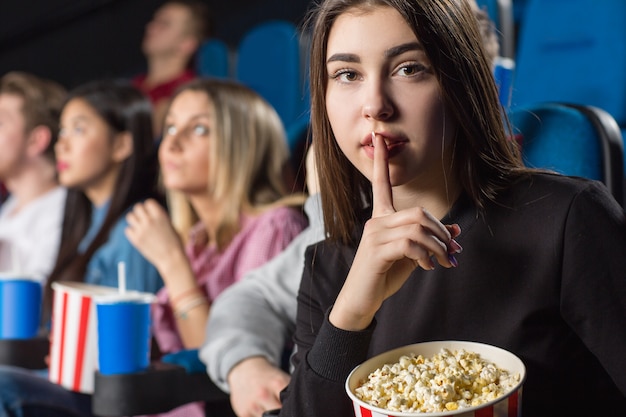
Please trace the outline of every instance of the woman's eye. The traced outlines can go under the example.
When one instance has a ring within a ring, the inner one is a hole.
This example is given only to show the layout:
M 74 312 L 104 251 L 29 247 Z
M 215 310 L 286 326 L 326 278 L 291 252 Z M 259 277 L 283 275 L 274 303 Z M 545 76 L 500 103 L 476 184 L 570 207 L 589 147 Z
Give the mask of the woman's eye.
M 331 78 L 343 82 L 352 82 L 357 80 L 358 76 L 357 72 L 351 70 L 346 69 L 337 71 L 331 75 Z
M 346 80 L 347 81 L 354 81 L 358 78 L 357 77 L 356 73 L 352 72 L 346 72 L 342 74 L 342 78 Z
M 208 127 L 207 127 L 203 125 L 195 125 L 192 130 L 194 136 L 204 136 L 208 135 L 209 131 Z
M 167 136 L 175 135 L 176 134 L 176 130 L 175 126 L 171 125 L 166 125 L 164 129 L 164 134 Z
M 400 67 L 397 72 L 400 75 L 410 77 L 408 76 L 413 76 L 418 74 L 426 70 L 426 66 L 419 64 L 405 64 Z

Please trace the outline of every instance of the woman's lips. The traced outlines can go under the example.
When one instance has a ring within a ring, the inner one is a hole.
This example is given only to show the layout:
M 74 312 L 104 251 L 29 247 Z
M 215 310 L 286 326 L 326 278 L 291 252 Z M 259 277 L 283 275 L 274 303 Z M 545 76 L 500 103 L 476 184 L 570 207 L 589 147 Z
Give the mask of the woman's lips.
M 178 168 L 178 164 L 175 163 L 170 161 L 164 161 L 161 165 L 161 169 L 164 170 L 177 170 Z
M 57 161 L 56 168 L 57 166 L 57 171 L 63 171 L 68 169 L 69 168 L 69 164 L 66 162 L 61 161 Z
M 388 151 L 388 157 L 391 158 L 401 152 L 404 147 L 408 142 L 406 139 L 392 136 L 387 134 L 382 133 L 376 133 L 372 132 L 372 134 L 368 135 L 361 143 L 367 153 L 368 157 L 373 158 L 374 153 L 373 134 L 377 136 L 381 136 L 383 139 Z

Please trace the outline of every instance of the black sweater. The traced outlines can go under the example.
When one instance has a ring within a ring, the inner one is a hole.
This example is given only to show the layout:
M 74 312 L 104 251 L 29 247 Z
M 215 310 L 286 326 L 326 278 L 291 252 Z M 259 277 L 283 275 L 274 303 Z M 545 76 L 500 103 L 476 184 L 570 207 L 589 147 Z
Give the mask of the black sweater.
M 527 379 L 523 387 L 522 410 L 524 416 L 579 416 L 605 415 L 626 416 L 626 219 L 623 211 L 601 183 L 547 174 L 536 174 L 503 192 L 479 214 L 467 198 L 460 198 L 442 223 L 459 223 L 462 231 L 457 240 L 465 250 L 456 256 L 460 266 L 448 269 L 439 266 L 433 271 L 416 270 L 400 290 L 385 301 L 369 328 L 360 332 L 343 331 L 329 324 L 328 315 L 347 275 L 357 248 L 345 247 L 325 241 L 309 248 L 298 298 L 295 367 L 291 383 L 283 392 L 281 416 L 349 417 L 355 415 L 343 385 L 350 371 L 369 357 L 403 345 L 432 340 L 469 340 L 495 345 L 516 353 L 527 366 Z M 365 213 L 363 223 L 370 217 Z

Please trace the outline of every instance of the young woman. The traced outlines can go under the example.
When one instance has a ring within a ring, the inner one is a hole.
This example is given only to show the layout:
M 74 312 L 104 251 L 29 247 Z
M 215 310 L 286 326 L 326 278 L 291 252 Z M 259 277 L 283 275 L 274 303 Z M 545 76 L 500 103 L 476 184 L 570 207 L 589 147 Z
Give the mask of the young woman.
M 56 281 L 81 281 L 95 285 L 118 286 L 118 262 L 125 262 L 128 289 L 155 293 L 164 285 L 156 269 L 130 243 L 124 233 L 126 226 L 125 214 L 136 203 L 146 199 L 158 197 L 157 186 L 158 163 L 156 159 L 151 124 L 151 106 L 138 90 L 125 82 L 96 81 L 77 88 L 71 92 L 61 114 L 61 130 L 55 148 L 60 183 L 69 189 L 65 211 L 60 249 L 56 265 L 47 282 L 45 297 L 46 306 L 50 305 L 52 283 Z
M 500 346 L 518 355 L 528 367 L 522 402 L 524 416 L 595 415 L 600 403 L 609 415 L 626 415 L 626 280 L 626 220 L 623 211 L 601 183 L 525 169 L 507 137 L 490 68 L 470 5 L 464 0 L 325 0 L 314 14 L 311 59 L 312 119 L 325 224 L 330 239 L 309 249 L 300 289 L 296 335 L 297 352 L 291 382 L 282 395 L 282 416 L 348 416 L 354 413 L 343 386 L 350 370 L 368 358 L 396 347 L 428 340 L 471 340 Z
M 234 82 L 200 79 L 186 85 L 175 94 L 166 115 L 159 155 L 163 183 L 168 193 L 171 222 L 165 210 L 153 200 L 138 204 L 128 216 L 127 237 L 156 266 L 166 285 L 159 293 L 153 314 L 154 333 L 161 351 L 166 353 L 199 348 L 204 341 L 206 324 L 212 301 L 228 286 L 241 279 L 246 272 L 263 264 L 280 252 L 306 227 L 307 222 L 301 208 L 305 198 L 287 189 L 285 171 L 288 167 L 288 152 L 282 123 L 273 108 L 252 90 Z
M 126 264 L 128 289 L 155 293 L 164 285 L 155 267 L 137 251 L 126 238 L 124 232 L 127 225 L 124 215 L 134 204 L 149 198 L 159 198 L 156 190 L 158 169 L 153 143 L 151 108 L 149 102 L 138 90 L 124 82 L 96 81 L 78 87 L 70 93 L 61 113 L 59 138 L 55 148 L 60 184 L 68 188 L 59 253 L 54 269 L 48 280 L 44 294 L 43 323 L 48 325 L 51 313 L 52 281 L 81 281 L 95 285 L 118 286 L 117 264 L 122 260 Z M 89 395 L 72 392 L 31 371 L 10 367 L 0 367 L 0 415 L 22 415 L 91 416 L 91 399 Z

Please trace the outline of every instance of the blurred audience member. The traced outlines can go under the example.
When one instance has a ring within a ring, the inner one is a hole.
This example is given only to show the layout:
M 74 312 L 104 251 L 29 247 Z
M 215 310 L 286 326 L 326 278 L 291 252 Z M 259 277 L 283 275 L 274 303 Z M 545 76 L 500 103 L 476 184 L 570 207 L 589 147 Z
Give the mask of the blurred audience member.
M 162 206 L 151 200 L 137 205 L 128 216 L 127 237 L 158 269 L 165 282 L 153 310 L 153 331 L 161 352 L 168 353 L 199 348 L 204 340 L 206 322 L 214 299 L 227 287 L 240 280 L 249 270 L 259 267 L 282 251 L 306 226 L 306 218 L 299 212 L 305 196 L 292 193 L 285 183 L 284 171 L 288 164 L 288 150 L 283 126 L 276 111 L 254 91 L 235 82 L 219 80 L 198 79 L 187 84 L 175 94 L 166 115 L 164 133 L 159 152 L 162 177 L 168 196 L 171 218 Z M 194 403 L 182 407 L 167 415 L 204 416 L 202 404 Z
M 43 282 L 51 271 L 56 258 L 61 234 L 62 213 L 67 191 L 58 184 L 55 165 L 54 146 L 57 140 L 59 128 L 59 115 L 66 93 L 65 89 L 55 82 L 37 77 L 31 74 L 19 72 L 9 72 L 0 79 L 0 166 L 0 180 L 10 195 L 0 210 L 0 271 L 11 270 L 22 275 L 35 278 Z
M 68 195 L 65 209 L 61 244 L 55 267 L 47 282 L 44 313 L 50 313 L 52 291 L 51 284 L 56 281 L 82 281 L 89 284 L 118 287 L 118 262 L 126 263 L 127 287 L 132 290 L 156 293 L 164 284 L 153 265 L 144 258 L 125 237 L 124 230 L 127 224 L 124 215 L 136 203 L 149 198 L 161 198 L 157 188 L 158 165 L 154 151 L 151 112 L 148 100 L 128 82 L 106 81 L 93 81 L 80 86 L 71 91 L 61 114 L 61 129 L 55 149 L 60 183 L 68 188 Z
M 213 35 L 213 22 L 211 12 L 205 3 L 198 0 L 169 0 L 157 9 L 152 20 L 147 24 L 142 44 L 142 51 L 147 60 L 147 72 L 136 76 L 133 80 L 134 85 L 147 94 L 152 103 L 154 112 L 153 122 L 154 126 L 154 132 L 157 137 L 161 136 L 162 121 L 168 100 L 177 87 L 196 77 L 194 68 L 196 51 L 204 40 Z

